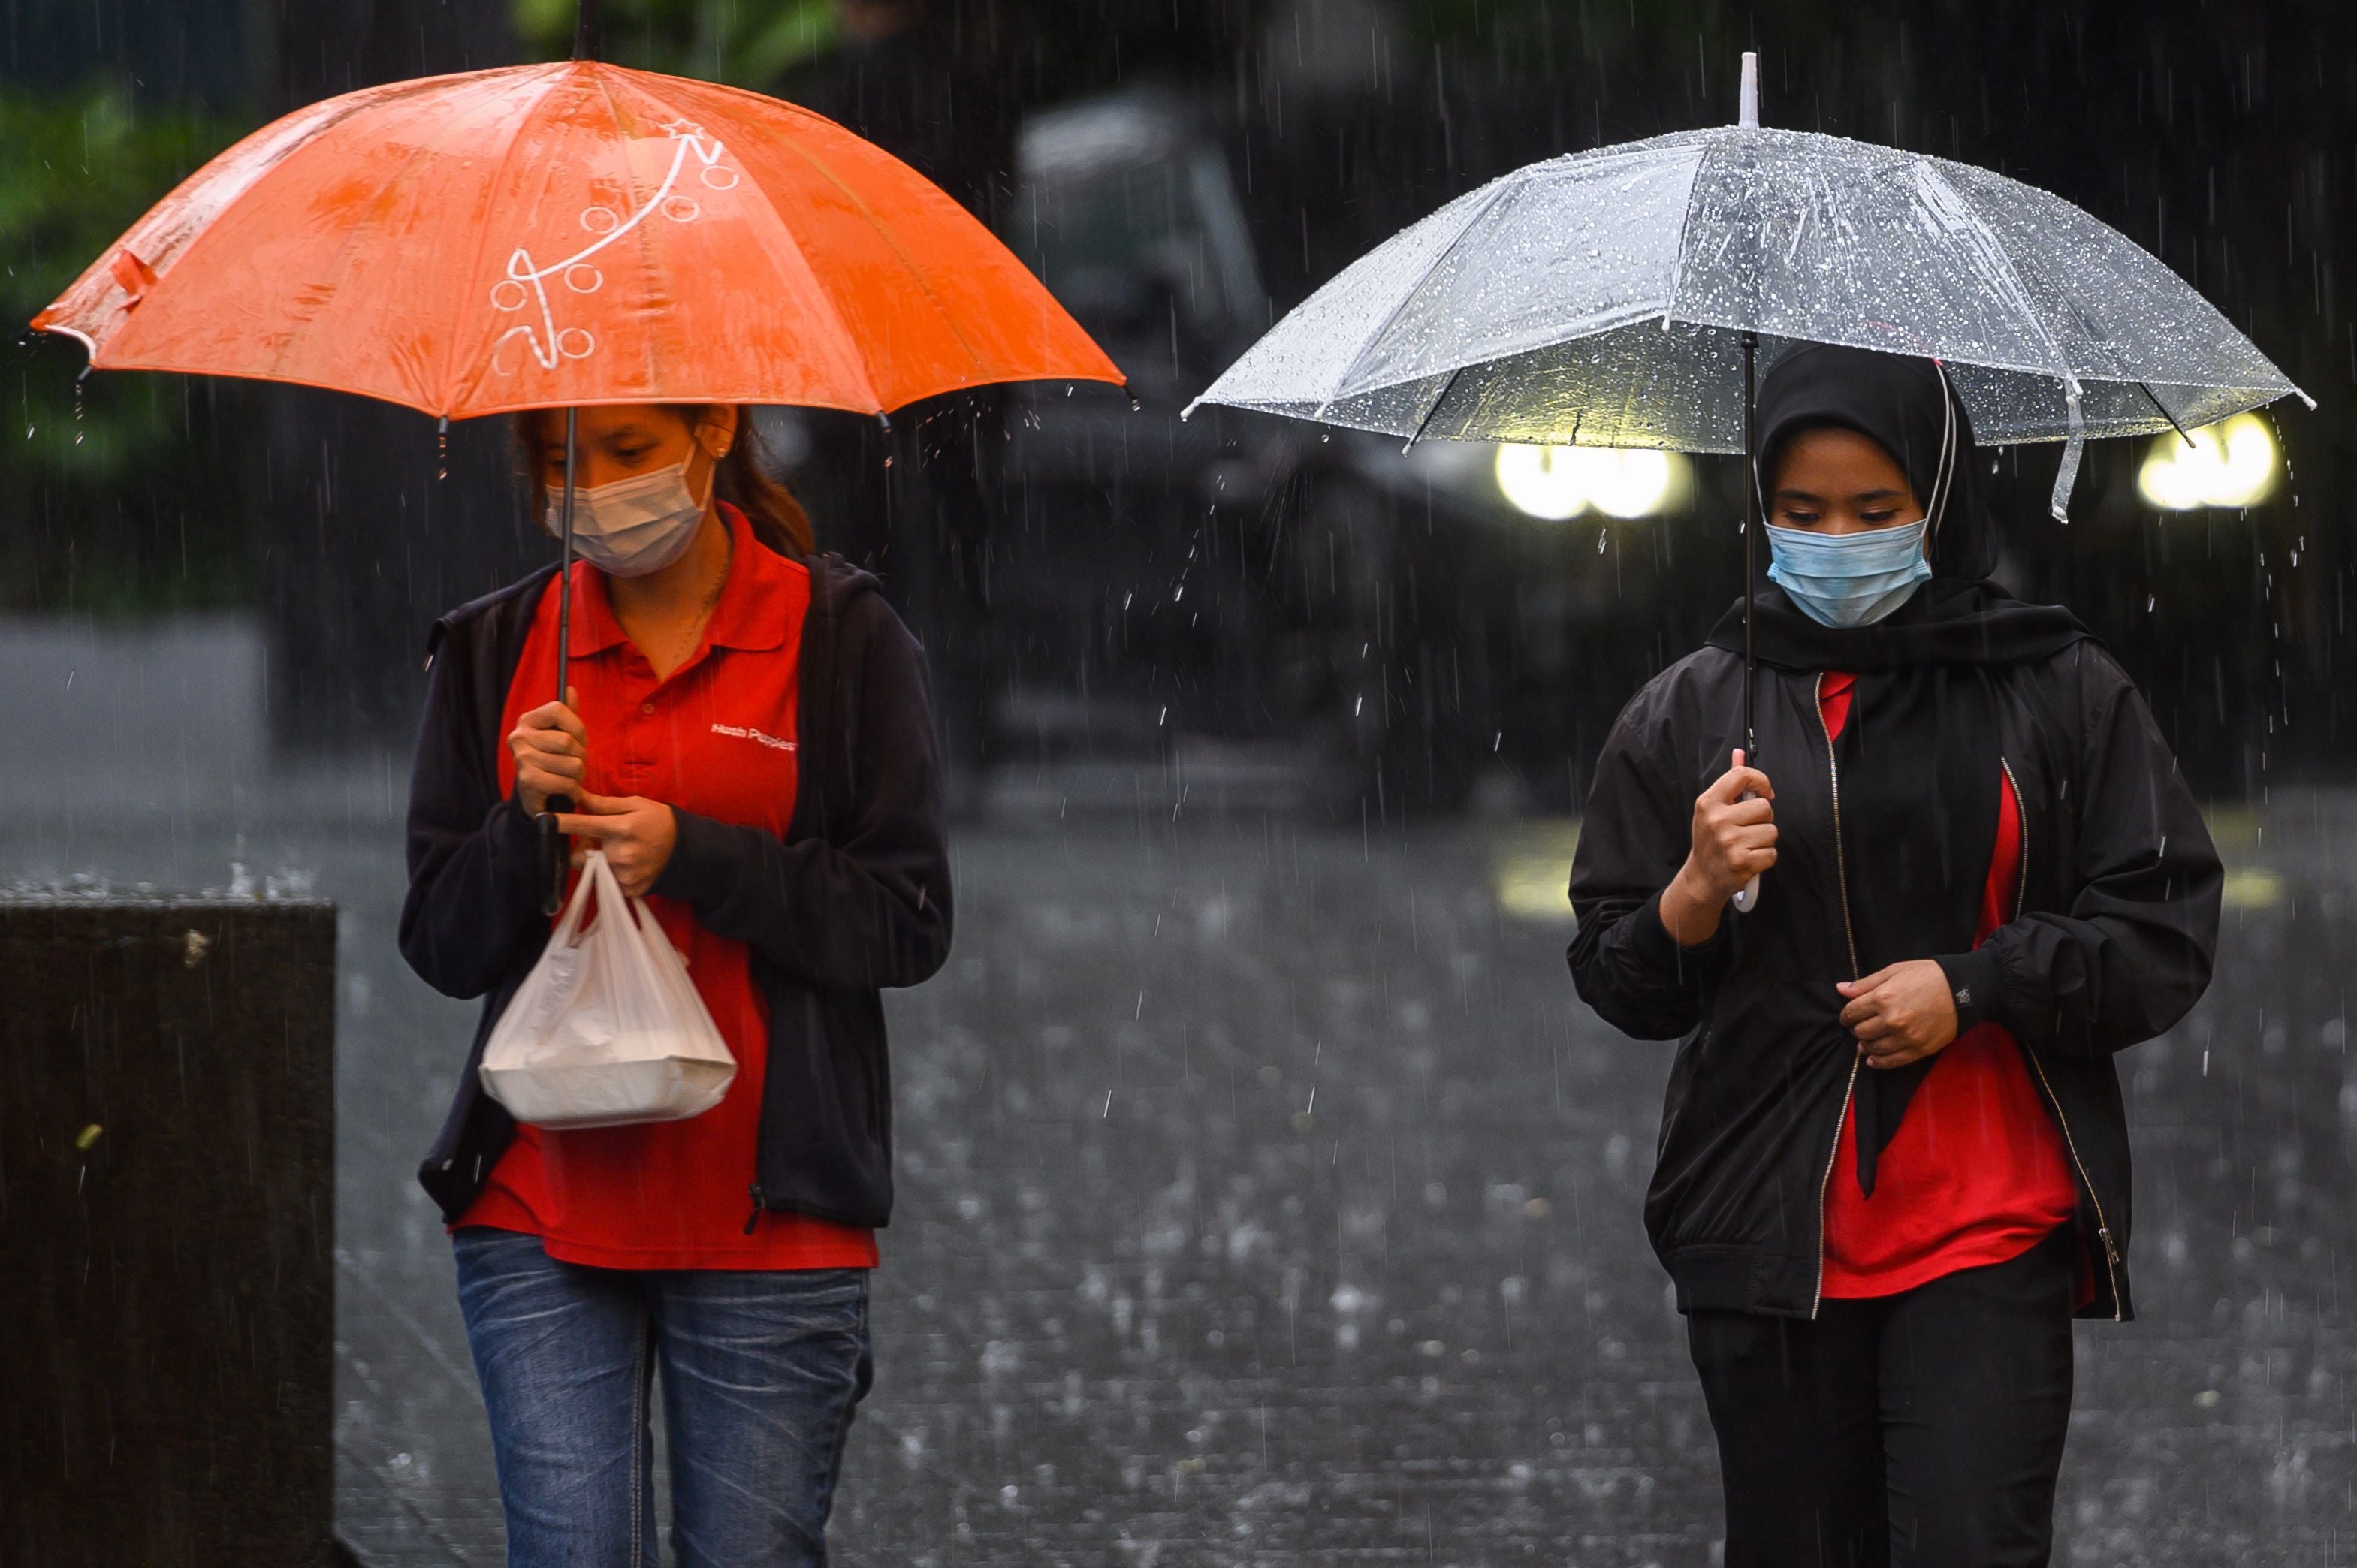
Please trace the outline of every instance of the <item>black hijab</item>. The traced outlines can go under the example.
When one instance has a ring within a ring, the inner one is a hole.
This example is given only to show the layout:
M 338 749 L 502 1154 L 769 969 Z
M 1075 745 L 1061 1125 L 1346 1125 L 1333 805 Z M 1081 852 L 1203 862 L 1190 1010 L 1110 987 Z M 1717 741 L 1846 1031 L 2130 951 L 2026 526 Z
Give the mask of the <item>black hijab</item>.
M 1996 838 L 2004 774 L 1996 690 L 2005 665 L 2047 657 L 2090 634 L 2065 608 L 2023 603 L 1986 577 L 1996 563 L 1996 539 L 1980 495 L 1981 461 L 1967 413 L 1945 373 L 1934 361 L 1836 346 L 1806 345 L 1786 354 L 1762 380 L 1755 421 L 1755 481 L 1768 490 L 1781 446 L 1802 431 L 1833 425 L 1857 431 L 1882 446 L 1900 466 L 1928 515 L 1932 578 L 1884 620 L 1859 628 L 1828 628 L 1807 617 L 1772 583 L 1755 583 L 1754 639 L 1760 661 L 1796 671 L 1846 671 L 1857 676 L 1846 725 L 1826 748 L 1838 773 L 1840 856 L 1859 975 L 1901 961 L 1963 952 L 1974 946 Z M 1855 1096 L 1858 1184 L 1870 1197 L 1878 1162 L 1935 1057 L 1898 1069 L 1861 1069 Z M 1709 636 L 1712 645 L 1741 653 L 1744 629 L 1739 603 Z M 1814 758 L 1761 757 L 1764 768 L 1816 765 Z
M 1869 671 L 1927 664 L 2002 664 L 2044 656 L 2091 634 L 2061 607 L 2026 604 L 1987 578 L 1996 565 L 1999 543 L 1982 496 L 1983 459 L 1975 441 L 1969 414 L 1944 371 L 1933 360 L 1835 345 L 1805 344 L 1784 354 L 1760 381 L 1755 415 L 1754 479 L 1765 492 L 1782 445 L 1804 430 L 1833 425 L 1856 431 L 1880 444 L 1902 467 L 1917 498 L 1930 507 L 1932 576 L 1910 599 L 1878 623 L 1858 628 L 1827 628 L 1805 615 L 1764 576 L 1770 552 L 1759 550 L 1753 634 L 1760 661 L 1794 670 Z M 1738 652 L 1744 648 L 1739 600 L 1711 631 L 1709 644 Z

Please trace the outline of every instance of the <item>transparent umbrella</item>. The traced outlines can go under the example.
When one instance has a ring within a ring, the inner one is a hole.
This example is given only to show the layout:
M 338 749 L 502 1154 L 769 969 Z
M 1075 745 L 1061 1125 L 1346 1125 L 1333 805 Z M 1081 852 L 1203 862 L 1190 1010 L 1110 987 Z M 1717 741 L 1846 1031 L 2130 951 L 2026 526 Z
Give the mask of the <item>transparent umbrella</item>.
M 2067 201 L 1984 168 L 1868 144 L 1758 125 L 1755 57 L 1746 54 L 1742 121 L 1535 163 L 1457 199 L 1362 257 L 1288 315 L 1198 400 L 1396 435 L 1729 453 L 1745 450 L 1747 349 L 1755 346 L 1760 370 L 1795 341 L 1835 343 L 1931 357 L 1946 363 L 1984 442 L 2068 441 L 2052 505 L 2062 517 L 2084 438 L 2190 429 L 2299 391 L 2204 298 L 2158 259 Z
M 2060 198 L 1969 165 L 1823 134 L 1760 126 L 1756 55 L 1744 54 L 1738 125 L 1667 135 L 1529 165 L 1450 203 L 1361 258 L 1275 325 L 1197 400 L 1401 435 L 1729 453 L 1749 452 L 1756 374 L 1792 344 L 1815 341 L 1928 357 L 1944 363 L 1985 442 L 2065 441 L 2050 506 L 2062 521 L 2087 437 L 2186 431 L 2301 392 L 2191 286 L 2128 239 Z M 1755 759 L 1749 628 L 1760 501 L 1757 477 L 1747 490 L 1745 738 Z

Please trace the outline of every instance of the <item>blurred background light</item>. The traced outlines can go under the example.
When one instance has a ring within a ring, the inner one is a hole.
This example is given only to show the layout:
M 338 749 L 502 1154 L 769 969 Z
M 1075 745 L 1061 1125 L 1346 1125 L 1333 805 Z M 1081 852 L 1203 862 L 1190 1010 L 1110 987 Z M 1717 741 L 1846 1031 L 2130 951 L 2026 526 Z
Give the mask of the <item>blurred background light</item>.
M 2272 491 L 2279 467 L 2277 446 L 2267 423 L 2257 415 L 2245 413 L 2190 432 L 2190 438 L 2173 434 L 2157 438 L 2139 473 L 2139 490 L 2147 503 L 2165 510 L 2190 510 L 2207 507 L 2239 508 L 2255 504 Z
M 1495 460 L 1496 483 L 1507 500 L 1528 516 L 1551 521 L 1566 521 L 1591 509 L 1613 518 L 1631 519 L 1659 514 L 1681 501 L 1687 492 L 1691 472 L 1684 456 L 1657 450 L 1508 444 L 1499 446 Z

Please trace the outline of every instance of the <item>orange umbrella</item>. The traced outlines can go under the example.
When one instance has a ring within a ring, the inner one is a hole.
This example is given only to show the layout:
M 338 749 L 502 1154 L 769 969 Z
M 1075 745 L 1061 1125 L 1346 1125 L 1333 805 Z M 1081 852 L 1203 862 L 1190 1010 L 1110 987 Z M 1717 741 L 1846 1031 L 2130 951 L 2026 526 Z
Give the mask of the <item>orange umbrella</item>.
M 364 393 L 449 418 L 536 407 L 641 401 L 790 403 L 878 413 L 948 390 L 1029 378 L 1123 381 L 1120 371 L 1012 254 L 952 199 L 893 157 L 819 115 L 740 90 L 580 59 L 404 81 L 342 95 L 298 111 L 241 141 L 174 190 L 32 323 L 85 342 L 94 367 L 262 378 Z
M 587 0 L 575 60 L 458 74 L 371 88 L 310 105 L 255 133 L 209 163 L 149 212 L 31 324 L 85 342 L 92 367 L 264 378 L 368 394 L 447 418 L 604 402 L 795 403 L 877 413 L 937 393 L 1005 381 L 1069 378 L 1123 383 L 1120 371 L 1017 259 L 956 202 L 894 157 L 818 115 L 746 91 L 586 59 L 593 27 Z M 557 697 L 566 693 L 576 423 L 568 411 L 562 502 Z M 542 817 L 551 889 L 561 886 L 565 863 L 552 814 Z

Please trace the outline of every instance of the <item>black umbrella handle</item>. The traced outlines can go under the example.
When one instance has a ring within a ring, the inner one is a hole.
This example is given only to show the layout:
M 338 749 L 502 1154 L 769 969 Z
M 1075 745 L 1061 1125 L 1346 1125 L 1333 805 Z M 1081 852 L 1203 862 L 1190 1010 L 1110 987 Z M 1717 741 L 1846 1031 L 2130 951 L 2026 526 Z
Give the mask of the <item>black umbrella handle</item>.
M 553 796 L 547 800 L 547 809 L 537 815 L 539 870 L 543 886 L 542 913 L 554 918 L 561 909 L 565 891 L 569 864 L 568 842 L 558 824 L 557 812 L 573 811 L 574 803 L 569 797 Z

